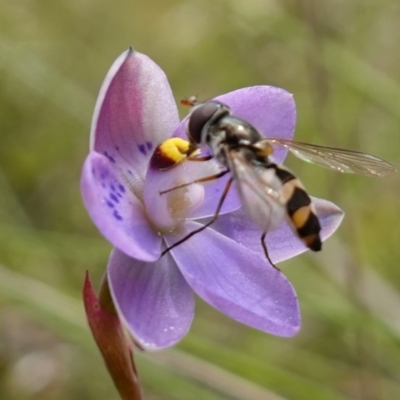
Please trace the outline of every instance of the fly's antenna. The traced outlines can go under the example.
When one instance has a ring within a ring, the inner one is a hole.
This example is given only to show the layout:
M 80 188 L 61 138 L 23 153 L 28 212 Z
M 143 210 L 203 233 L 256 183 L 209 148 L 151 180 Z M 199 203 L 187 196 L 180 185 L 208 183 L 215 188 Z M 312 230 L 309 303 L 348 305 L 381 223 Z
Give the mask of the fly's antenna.
M 180 104 L 184 106 L 188 106 L 193 107 L 198 104 L 197 97 L 198 96 L 189 96 L 191 97 L 187 98 L 186 97 L 180 101 Z

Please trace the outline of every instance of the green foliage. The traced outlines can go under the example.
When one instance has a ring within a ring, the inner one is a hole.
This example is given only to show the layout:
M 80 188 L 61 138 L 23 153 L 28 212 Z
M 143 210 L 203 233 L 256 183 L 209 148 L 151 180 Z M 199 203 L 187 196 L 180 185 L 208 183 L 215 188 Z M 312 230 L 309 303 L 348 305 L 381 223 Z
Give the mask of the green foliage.
M 371 152 L 398 165 L 400 142 L 400 54 L 398 47 L 400 16 L 397 0 L 355 0 L 350 2 L 290 0 L 213 1 L 209 0 L 128 1 L 110 2 L 89 0 L 29 1 L 15 0 L 2 3 L 0 17 L 0 136 L 0 398 L 7 400 L 44 399 L 111 399 L 117 396 L 87 327 L 80 298 L 85 271 L 89 269 L 94 283 L 101 280 L 110 247 L 92 225 L 82 204 L 79 189 L 80 170 L 87 151 L 91 117 L 100 84 L 113 60 L 130 45 L 154 59 L 168 74 L 177 99 L 196 94 L 201 100 L 244 86 L 267 84 L 283 87 L 294 94 L 298 109 L 296 139 Z M 297 289 L 302 307 L 303 325 L 300 335 L 291 339 L 276 338 L 237 324 L 200 302 L 192 331 L 176 348 L 159 353 L 136 354 L 137 362 L 147 399 L 188 400 L 195 399 L 391 400 L 400 398 L 400 325 L 399 318 L 400 292 L 398 201 L 400 183 L 398 175 L 381 180 L 338 175 L 291 159 L 287 162 L 303 181 L 311 194 L 333 200 L 348 214 L 338 233 L 326 243 L 322 254 L 307 254 L 280 265 Z

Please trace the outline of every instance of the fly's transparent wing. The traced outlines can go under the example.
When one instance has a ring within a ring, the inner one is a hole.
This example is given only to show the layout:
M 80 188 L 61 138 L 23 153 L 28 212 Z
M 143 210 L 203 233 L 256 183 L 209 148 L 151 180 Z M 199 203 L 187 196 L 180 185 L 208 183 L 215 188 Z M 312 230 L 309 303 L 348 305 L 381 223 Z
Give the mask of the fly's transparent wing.
M 270 144 L 282 146 L 287 149 L 297 157 L 307 162 L 312 163 L 329 168 L 342 173 L 353 173 L 367 176 L 382 177 L 390 174 L 396 172 L 396 169 L 389 163 L 384 160 L 369 154 L 351 150 L 331 147 L 327 147 L 308 143 L 279 139 L 266 139 Z
M 285 204 L 282 202 L 279 190 L 282 185 L 273 170 L 262 167 L 255 166 L 246 161 L 240 152 L 227 151 L 226 153 L 230 171 L 235 181 L 242 204 L 249 216 L 260 229 L 265 232 L 275 229 L 282 221 L 286 215 Z

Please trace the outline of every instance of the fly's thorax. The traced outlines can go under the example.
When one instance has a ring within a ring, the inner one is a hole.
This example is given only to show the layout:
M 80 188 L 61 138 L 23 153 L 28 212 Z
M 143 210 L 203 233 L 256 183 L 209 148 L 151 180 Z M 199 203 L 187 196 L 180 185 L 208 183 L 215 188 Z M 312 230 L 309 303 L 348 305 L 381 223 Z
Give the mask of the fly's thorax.
M 217 130 L 225 131 L 225 135 L 227 144 L 231 147 L 235 147 L 246 144 L 254 144 L 262 140 L 263 136 L 260 134 L 256 128 L 246 121 L 240 118 L 230 115 L 220 119 L 215 125 Z
M 263 138 L 259 132 L 251 125 L 242 119 L 230 115 L 220 119 L 209 128 L 208 143 L 213 150 L 213 155 L 227 167 L 226 152 L 240 152 L 242 157 L 246 159 L 249 163 L 265 166 L 265 164 L 269 162 L 268 158 L 265 156 L 266 152 L 254 147 Z M 218 156 L 222 151 L 222 155 Z

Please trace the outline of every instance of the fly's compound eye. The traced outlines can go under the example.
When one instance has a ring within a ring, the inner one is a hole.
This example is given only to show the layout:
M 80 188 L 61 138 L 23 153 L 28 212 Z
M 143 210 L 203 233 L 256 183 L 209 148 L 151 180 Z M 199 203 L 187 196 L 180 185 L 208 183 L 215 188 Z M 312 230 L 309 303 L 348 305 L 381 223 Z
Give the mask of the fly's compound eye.
M 204 143 L 205 138 L 202 137 L 203 128 L 210 123 L 215 114 L 217 113 L 220 108 L 220 104 L 216 102 L 209 101 L 198 106 L 193 110 L 189 117 L 187 128 L 187 134 L 191 141 L 199 145 Z

